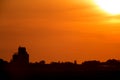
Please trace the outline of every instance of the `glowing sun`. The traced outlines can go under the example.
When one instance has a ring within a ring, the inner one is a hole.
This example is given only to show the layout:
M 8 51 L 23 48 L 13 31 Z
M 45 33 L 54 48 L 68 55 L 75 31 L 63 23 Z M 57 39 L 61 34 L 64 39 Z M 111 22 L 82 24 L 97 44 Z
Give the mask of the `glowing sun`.
M 120 0 L 94 0 L 97 5 L 103 10 L 108 13 L 113 15 L 117 15 L 120 14 Z

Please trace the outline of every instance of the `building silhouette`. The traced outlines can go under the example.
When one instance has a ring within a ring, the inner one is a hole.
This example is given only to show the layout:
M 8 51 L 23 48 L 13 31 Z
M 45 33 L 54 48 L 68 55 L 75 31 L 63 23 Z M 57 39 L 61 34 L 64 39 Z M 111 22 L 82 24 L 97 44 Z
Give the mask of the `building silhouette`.
M 18 52 L 13 55 L 12 58 L 11 63 L 20 64 L 28 64 L 29 62 L 29 54 L 27 52 L 25 47 L 19 47 L 18 50 Z
M 59 62 L 54 62 L 54 61 L 49 64 L 46 64 L 44 59 L 39 62 L 33 63 L 29 63 L 29 54 L 27 52 L 25 47 L 19 47 L 18 50 L 18 52 L 13 55 L 10 63 L 7 62 L 2 59 L 0 59 L 0 80 L 43 80 L 41 79 L 48 80 L 50 79 L 55 80 L 57 79 L 60 80 L 68 79 L 73 80 L 92 80 L 105 80 L 103 79 L 110 80 L 120 80 L 120 60 L 112 59 L 110 59 L 105 62 L 101 62 L 96 60 L 86 61 L 85 61 L 80 64 L 79 65 L 75 59 L 74 62 L 63 62 L 57 61 Z

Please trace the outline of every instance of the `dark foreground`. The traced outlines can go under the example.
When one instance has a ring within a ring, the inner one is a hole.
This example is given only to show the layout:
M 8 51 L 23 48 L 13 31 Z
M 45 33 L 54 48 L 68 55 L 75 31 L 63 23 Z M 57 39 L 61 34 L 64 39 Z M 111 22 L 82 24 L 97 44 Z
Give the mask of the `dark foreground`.
M 8 64 L 8 62 L 3 60 L 4 59 L 0 59 L 0 80 L 120 80 L 120 60 L 112 59 L 110 59 L 105 62 L 95 61 L 97 60 L 90 61 L 86 61 L 81 64 L 77 64 L 77 62 L 75 59 L 74 63 L 70 62 L 52 62 L 49 64 L 45 64 L 45 61 L 43 60 L 37 63 L 29 63 L 29 54 L 27 52 L 25 47 L 19 47 L 18 50 L 18 52 L 13 55 L 11 60 Z
M 119 67 L 112 66 L 112 67 L 95 66 L 77 65 L 70 64 L 68 65 L 69 64 L 63 65 L 46 65 L 48 64 L 42 65 L 33 65 L 31 64 L 23 66 L 19 65 L 9 65 L 11 64 L 1 67 L 0 72 L 0 80 L 120 80 L 120 71 Z

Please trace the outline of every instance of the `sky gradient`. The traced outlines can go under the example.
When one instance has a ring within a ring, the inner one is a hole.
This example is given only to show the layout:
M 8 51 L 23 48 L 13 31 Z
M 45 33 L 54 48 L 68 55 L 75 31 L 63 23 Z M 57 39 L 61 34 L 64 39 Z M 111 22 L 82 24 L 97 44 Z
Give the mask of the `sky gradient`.
M 10 61 L 10 60 L 15 52 L 17 52 L 17 48 L 20 46 L 24 46 L 28 49 L 27 50 L 30 55 L 30 62 L 38 62 L 41 60 L 46 60 L 47 62 L 56 61 L 72 61 L 76 60 L 79 62 L 87 60 L 98 60 L 103 61 L 112 58 L 120 59 L 120 20 L 119 22 L 120 16 L 113 16 L 102 11 L 93 1 L 94 0 L 33 0 L 0 0 L 0 58 L 2 58 L 5 60 Z

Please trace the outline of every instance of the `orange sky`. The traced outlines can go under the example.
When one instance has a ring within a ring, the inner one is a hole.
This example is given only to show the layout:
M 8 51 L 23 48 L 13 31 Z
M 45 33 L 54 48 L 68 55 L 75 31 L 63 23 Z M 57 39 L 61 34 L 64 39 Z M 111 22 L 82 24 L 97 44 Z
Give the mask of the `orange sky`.
M 97 5 L 94 4 L 92 0 L 33 0 L 0 0 L 0 32 L 0 58 L 10 61 L 11 57 L 12 57 L 13 53 L 17 51 L 18 46 L 25 46 L 30 55 L 30 61 L 33 62 L 42 60 L 46 60 L 47 62 L 56 61 L 72 61 L 76 60 L 79 62 L 87 60 L 94 60 L 94 59 L 103 61 L 112 58 L 120 59 L 120 27 L 119 16 L 110 16 L 110 14 L 108 14 L 99 9 Z

